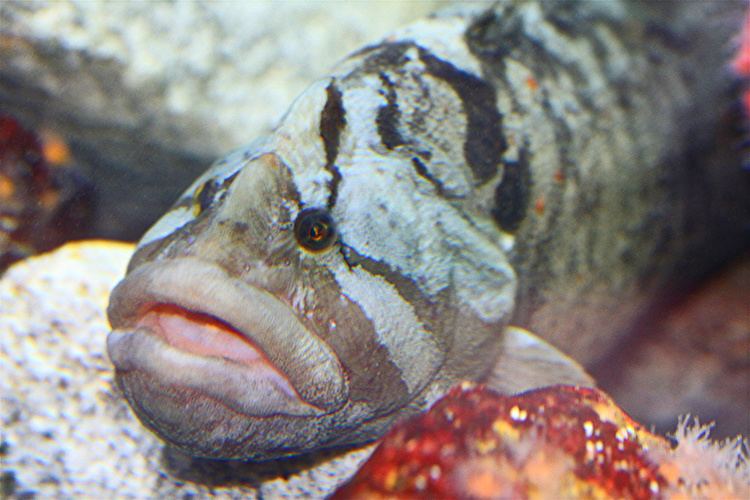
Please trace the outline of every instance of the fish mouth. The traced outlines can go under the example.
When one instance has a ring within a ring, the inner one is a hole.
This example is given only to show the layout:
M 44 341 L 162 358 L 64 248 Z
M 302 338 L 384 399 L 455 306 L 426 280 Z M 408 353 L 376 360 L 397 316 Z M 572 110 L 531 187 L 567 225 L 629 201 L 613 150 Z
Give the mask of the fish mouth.
M 182 393 L 188 406 L 211 404 L 251 417 L 290 416 L 294 417 L 319 416 L 336 411 L 346 403 L 348 390 L 343 370 L 333 350 L 302 323 L 292 309 L 271 293 L 230 276 L 219 266 L 191 257 L 148 263 L 134 269 L 111 293 L 108 315 L 113 329 L 107 339 L 108 353 L 115 367 L 119 383 L 127 385 L 130 375 L 160 387 L 149 387 L 146 395 L 124 386 L 126 395 L 136 409 L 150 408 L 149 413 L 158 412 L 160 394 Z

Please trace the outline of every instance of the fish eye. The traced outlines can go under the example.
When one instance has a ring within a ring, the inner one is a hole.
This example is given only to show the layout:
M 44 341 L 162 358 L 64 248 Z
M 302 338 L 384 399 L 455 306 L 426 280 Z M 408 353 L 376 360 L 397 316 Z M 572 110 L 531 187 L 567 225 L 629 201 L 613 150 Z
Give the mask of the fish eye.
M 336 239 L 336 232 L 334 223 L 332 217 L 326 210 L 319 208 L 308 208 L 299 213 L 295 221 L 294 226 L 295 237 L 300 245 L 307 250 L 314 252 L 322 251 L 332 246 Z

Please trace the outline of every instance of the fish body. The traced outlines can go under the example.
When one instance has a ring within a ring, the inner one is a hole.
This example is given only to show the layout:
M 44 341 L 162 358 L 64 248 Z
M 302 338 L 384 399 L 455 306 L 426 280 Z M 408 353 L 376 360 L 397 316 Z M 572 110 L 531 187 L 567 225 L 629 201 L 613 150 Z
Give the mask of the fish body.
M 725 41 L 719 31 L 701 30 L 686 48 L 644 20 L 670 9 L 623 2 L 518 2 L 450 8 L 352 54 L 326 78 L 312 84 L 293 104 L 273 133 L 222 159 L 201 176 L 141 240 L 125 278 L 113 292 L 108 313 L 113 328 L 107 343 L 119 386 L 142 421 L 171 444 L 201 457 L 266 459 L 367 442 L 381 436 L 396 419 L 422 410 L 459 380 L 486 380 L 507 392 L 559 382 L 592 383 L 583 370 L 557 348 L 588 364 L 603 357 L 643 308 L 680 252 L 707 234 L 700 222 L 714 209 L 694 220 L 694 183 L 711 182 L 710 175 L 687 171 L 684 150 L 713 124 L 722 83 L 717 61 L 696 69 L 696 60 Z

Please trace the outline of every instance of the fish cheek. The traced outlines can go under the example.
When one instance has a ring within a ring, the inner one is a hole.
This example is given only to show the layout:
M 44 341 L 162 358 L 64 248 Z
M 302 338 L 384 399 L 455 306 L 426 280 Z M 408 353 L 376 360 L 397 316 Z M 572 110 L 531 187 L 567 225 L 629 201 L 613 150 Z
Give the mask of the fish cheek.
M 317 307 L 315 315 L 318 319 L 320 335 L 336 353 L 345 371 L 349 384 L 349 398 L 352 403 L 365 405 L 372 411 L 371 415 L 376 416 L 390 413 L 406 405 L 410 399 L 401 371 L 393 362 L 387 348 L 379 342 L 373 325 L 358 305 L 342 293 L 331 274 L 315 287 Z

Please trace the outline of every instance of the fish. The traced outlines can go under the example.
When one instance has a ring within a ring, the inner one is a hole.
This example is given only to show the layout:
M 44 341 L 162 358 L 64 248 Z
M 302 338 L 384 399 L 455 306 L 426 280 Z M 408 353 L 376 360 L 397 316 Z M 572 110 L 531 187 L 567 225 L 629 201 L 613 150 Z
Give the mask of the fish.
M 747 209 L 726 210 L 744 200 L 731 168 L 696 168 L 702 145 L 708 144 L 727 92 L 720 54 L 733 28 L 730 14 L 742 7 L 728 2 L 646 3 L 614 0 L 609 2 L 557 2 L 519 1 L 451 6 L 352 53 L 325 77 L 311 84 L 294 102 L 273 131 L 211 165 L 141 238 L 123 279 L 110 294 L 108 348 L 118 386 L 141 422 L 170 445 L 198 457 L 267 460 L 368 443 L 380 437 L 398 420 L 423 411 L 458 381 L 479 381 L 507 394 L 560 383 L 595 386 L 586 369 L 625 339 L 629 328 L 658 294 L 680 257 L 718 237 L 731 248 Z M 705 14 L 722 9 L 721 18 Z

